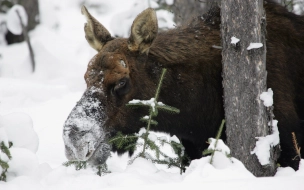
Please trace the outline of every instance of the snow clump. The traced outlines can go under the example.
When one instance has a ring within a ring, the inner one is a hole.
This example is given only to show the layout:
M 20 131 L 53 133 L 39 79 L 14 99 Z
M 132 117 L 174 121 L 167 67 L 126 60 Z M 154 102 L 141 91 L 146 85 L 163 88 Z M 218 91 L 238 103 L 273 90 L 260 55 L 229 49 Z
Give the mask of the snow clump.
M 241 40 L 237 38 L 233 36 L 232 38 L 231 36 L 231 44 L 237 45 L 236 44 Z
M 263 101 L 264 105 L 264 106 L 269 107 L 273 105 L 273 92 L 271 88 L 269 88 L 267 92 L 263 92 L 260 96 L 260 99 Z
M 22 34 L 23 29 L 21 25 L 19 17 L 17 13 L 18 12 L 21 18 L 23 26 L 27 26 L 28 22 L 28 17 L 25 10 L 23 6 L 15 4 L 8 12 L 7 11 L 6 20 L 8 30 L 12 32 L 13 34 L 18 35 Z
M 263 47 L 263 44 L 261 43 L 250 43 L 250 44 L 247 48 L 247 50 L 256 49 Z

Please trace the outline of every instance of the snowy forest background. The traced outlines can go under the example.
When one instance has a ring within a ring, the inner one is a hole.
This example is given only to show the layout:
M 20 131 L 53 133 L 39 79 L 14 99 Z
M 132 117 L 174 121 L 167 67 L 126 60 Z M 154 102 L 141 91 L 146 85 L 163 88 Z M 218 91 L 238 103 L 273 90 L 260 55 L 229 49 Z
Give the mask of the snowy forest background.
M 215 159 L 212 166 L 209 162 L 210 156 L 192 162 L 184 174 L 180 175 L 178 169 L 154 164 L 144 159 L 137 159 L 132 165 L 128 165 L 128 154 L 119 157 L 115 154 L 106 162 L 111 173 L 99 177 L 93 167 L 77 171 L 72 167 L 66 167 L 61 164 L 66 161 L 62 136 L 62 126 L 68 115 L 85 90 L 86 86 L 83 76 L 89 61 L 95 54 L 95 50 L 89 47 L 84 37 L 83 27 L 85 20 L 80 11 L 81 4 L 85 4 L 93 15 L 108 29 L 113 36 L 127 37 L 132 23 L 137 14 L 149 7 L 156 8 L 160 29 L 165 30 L 175 26 L 197 14 L 194 8 L 190 11 L 173 5 L 178 2 L 184 3 L 180 0 L 64 0 L 38 0 L 39 15 L 33 17 L 34 23 L 25 21 L 31 19 L 21 7 L 17 8 L 24 23 L 30 30 L 28 34 L 33 49 L 35 62 L 35 73 L 32 72 L 31 59 L 27 43 L 22 36 L 19 18 L 10 7 L 5 5 L 6 2 L 23 4 L 26 0 L 0 0 L 0 142 L 14 142 L 10 150 L 13 159 L 8 159 L 4 153 L 0 151 L 0 159 L 8 162 L 7 182 L 0 181 L 0 189 L 74 189 L 99 189 L 104 188 L 119 189 L 124 188 L 135 189 L 176 188 L 174 189 L 189 188 L 199 189 L 203 188 L 222 189 L 301 189 L 304 185 L 304 167 L 301 163 L 300 170 L 296 172 L 290 168 L 279 168 L 275 177 L 263 178 L 255 178 L 236 158 L 231 160 L 220 154 Z M 302 14 L 304 10 L 304 2 L 298 0 L 290 1 L 278 0 L 297 14 Z M 187 2 L 199 7 L 203 10 L 207 10 L 211 1 L 202 1 L 192 0 Z M 21 35 L 8 42 L 8 33 Z M 163 147 L 166 152 L 172 153 L 171 147 Z M 224 150 L 229 151 L 225 145 L 220 145 Z M 160 137 L 165 134 L 156 134 Z

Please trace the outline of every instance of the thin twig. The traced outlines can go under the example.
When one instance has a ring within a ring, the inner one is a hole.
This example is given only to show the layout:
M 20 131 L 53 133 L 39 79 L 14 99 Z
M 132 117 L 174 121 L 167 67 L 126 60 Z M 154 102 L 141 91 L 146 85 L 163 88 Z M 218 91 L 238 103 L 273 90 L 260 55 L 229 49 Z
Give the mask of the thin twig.
M 34 54 L 30 41 L 27 31 L 27 29 L 24 24 L 23 25 L 22 19 L 18 10 L 16 10 L 16 12 L 19 18 L 21 26 L 22 26 L 22 31 L 25 39 L 27 43 L 29 49 L 30 57 L 32 65 L 32 72 L 36 71 L 35 70 L 35 65 Z
M 296 136 L 294 132 L 292 132 L 292 139 L 295 150 L 297 155 L 295 156 L 293 160 L 294 160 L 298 157 L 300 159 L 301 159 L 301 155 L 300 150 L 301 152 L 301 147 L 299 147 L 297 141 Z

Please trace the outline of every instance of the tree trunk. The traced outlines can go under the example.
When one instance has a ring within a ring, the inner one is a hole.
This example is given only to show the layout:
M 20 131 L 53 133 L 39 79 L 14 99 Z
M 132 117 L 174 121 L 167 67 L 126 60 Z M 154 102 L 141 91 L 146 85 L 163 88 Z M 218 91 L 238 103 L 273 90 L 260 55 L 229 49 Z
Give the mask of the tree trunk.
M 223 74 L 224 99 L 225 111 L 226 125 L 227 143 L 231 150 L 232 156 L 242 161 L 246 168 L 256 176 L 271 176 L 275 174 L 276 168 L 275 160 L 271 158 L 270 163 L 267 167 L 261 166 L 256 156 L 251 154 L 256 144 L 256 137 L 260 137 L 268 135 L 270 130 L 267 125 L 267 118 L 266 109 L 259 97 L 262 92 L 266 91 L 266 47 L 265 38 L 266 26 L 265 13 L 263 7 L 263 0 L 222 0 L 221 7 L 221 26 L 222 44 L 223 48 L 222 52 Z M 247 50 L 250 43 L 263 43 L 262 48 Z M 231 43 L 231 37 L 235 37 L 241 40 L 235 45 Z
M 174 5 L 172 8 L 174 15 L 174 20 L 177 25 L 180 25 L 187 22 L 187 21 L 191 21 L 193 18 L 203 14 L 204 13 L 208 10 L 208 8 L 210 0 L 207 0 L 203 2 L 201 2 L 197 0 L 176 0 L 174 1 Z

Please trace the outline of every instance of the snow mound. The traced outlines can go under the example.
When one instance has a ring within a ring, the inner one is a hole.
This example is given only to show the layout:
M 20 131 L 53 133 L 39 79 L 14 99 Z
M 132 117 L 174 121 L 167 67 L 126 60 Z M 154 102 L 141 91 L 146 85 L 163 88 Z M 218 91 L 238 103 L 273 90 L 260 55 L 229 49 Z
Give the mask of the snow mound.
M 128 172 L 132 173 L 133 172 L 137 172 L 143 174 L 147 174 L 156 173 L 158 170 L 154 164 L 150 161 L 139 157 L 134 160 L 132 164 L 127 167 L 126 172 Z
M 31 174 L 38 166 L 38 159 L 35 154 L 38 148 L 38 141 L 39 143 L 38 137 L 36 133 L 33 129 L 33 123 L 31 118 L 27 114 L 21 113 L 12 113 L 7 115 L 0 117 L 0 142 L 3 141 L 8 148 L 8 142 L 12 142 L 13 146 L 9 149 L 12 157 L 10 160 L 4 157 L 4 154 L 1 154 L 1 158 L 8 163 L 9 167 L 7 171 L 7 181 L 14 179 L 16 177 Z
M 33 153 L 36 153 L 38 148 L 39 141 L 38 137 L 36 133 L 33 129 L 33 123 L 32 119 L 26 114 L 24 113 L 12 113 L 7 115 L 0 117 L 0 126 L 2 126 L 5 130 L 7 137 L 9 141 L 13 142 L 13 147 L 16 148 L 24 148 L 29 150 Z M 1 135 L 0 136 L 3 135 L 4 131 Z
M 8 162 L 9 166 L 8 172 L 7 174 L 8 180 L 12 179 L 16 177 L 26 175 L 30 175 L 38 166 L 38 160 L 35 154 L 29 150 L 24 148 L 21 148 L 11 147 L 10 150 L 12 157 L 12 159 Z
M 220 169 L 218 169 L 213 165 L 210 164 L 210 156 L 205 157 L 197 160 L 193 160 L 190 165 L 188 169 L 186 171 L 184 180 L 188 182 L 195 182 L 203 180 L 201 179 L 208 180 L 221 180 L 236 179 L 234 178 L 241 179 L 247 179 L 254 178 L 254 177 L 244 166 L 240 161 L 234 158 L 231 158 L 232 162 L 228 162 L 226 161 L 227 157 L 225 158 L 221 156 L 221 157 L 217 158 L 219 154 L 215 154 L 214 158 L 219 160 L 215 161 L 219 163 L 221 161 L 226 164 L 226 165 Z

